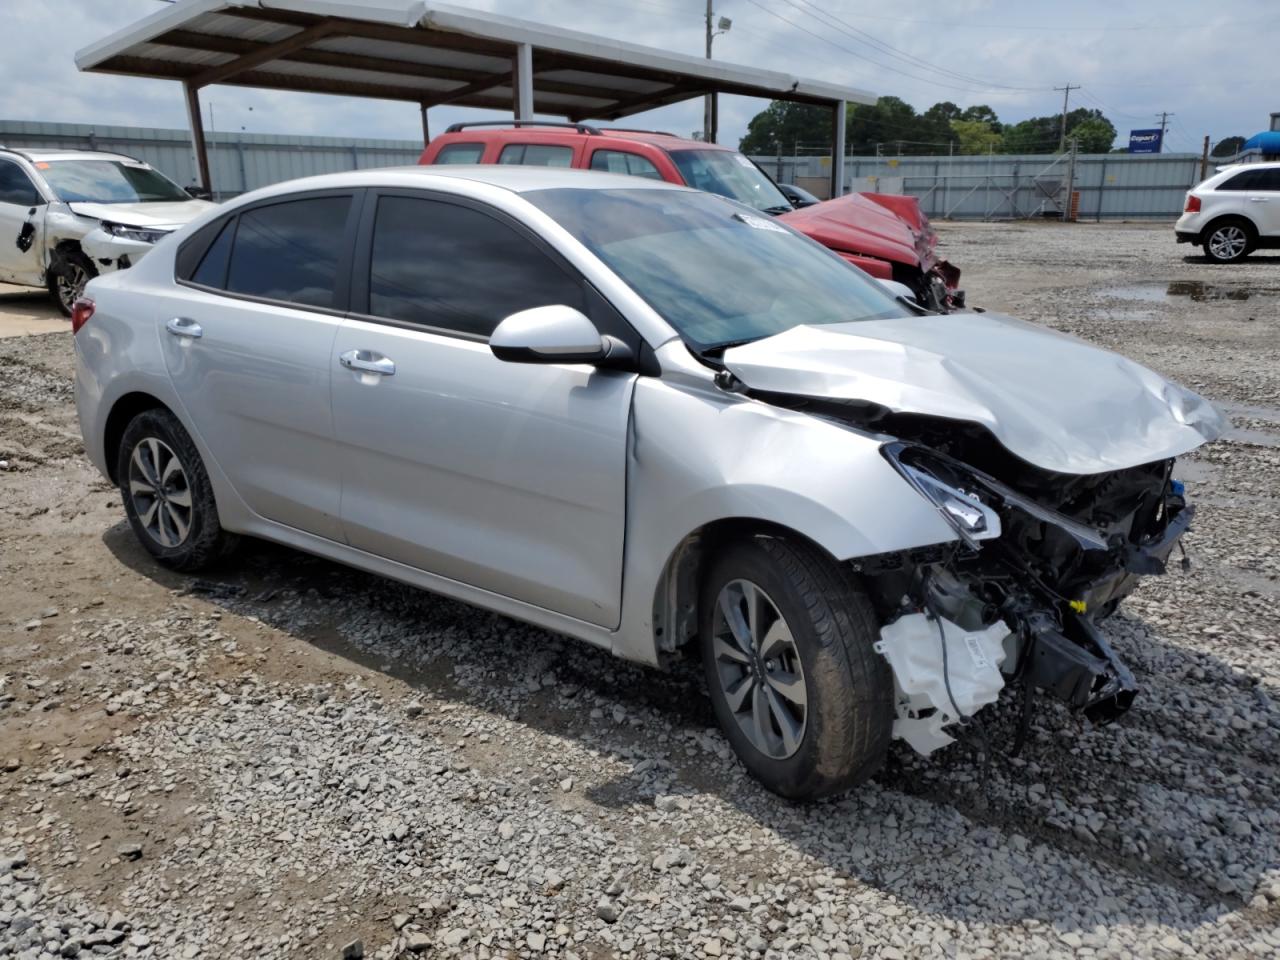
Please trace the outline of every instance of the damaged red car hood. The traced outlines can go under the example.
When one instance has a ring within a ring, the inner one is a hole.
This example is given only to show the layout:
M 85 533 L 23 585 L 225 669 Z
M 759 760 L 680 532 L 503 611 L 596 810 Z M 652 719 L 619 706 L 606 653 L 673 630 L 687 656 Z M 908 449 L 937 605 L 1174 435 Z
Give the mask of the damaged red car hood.
M 860 194 L 855 193 L 779 215 L 778 219 L 827 247 L 837 251 L 867 255 L 891 261 L 915 265 L 928 272 L 934 261 L 931 243 L 894 212 Z

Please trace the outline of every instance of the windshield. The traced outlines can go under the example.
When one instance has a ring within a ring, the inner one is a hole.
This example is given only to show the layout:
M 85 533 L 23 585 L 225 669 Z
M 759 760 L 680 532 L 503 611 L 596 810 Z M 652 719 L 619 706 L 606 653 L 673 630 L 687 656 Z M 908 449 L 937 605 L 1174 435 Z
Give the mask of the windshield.
M 669 151 L 669 155 L 679 170 L 686 184 L 696 189 L 735 199 L 756 209 L 773 214 L 792 211 L 793 207 L 772 181 L 754 164 L 742 154 L 726 150 L 687 149 Z
M 826 324 L 901 316 L 907 311 L 865 274 L 814 242 L 778 222 L 731 201 L 705 193 L 660 189 L 589 189 L 559 188 L 523 194 L 586 246 L 669 322 L 697 351 L 705 352 L 777 334 L 802 324 Z
M 192 199 L 184 190 L 147 164 L 132 160 L 76 159 L 50 161 L 38 165 L 40 171 L 59 198 L 65 202 L 123 203 L 188 201 Z

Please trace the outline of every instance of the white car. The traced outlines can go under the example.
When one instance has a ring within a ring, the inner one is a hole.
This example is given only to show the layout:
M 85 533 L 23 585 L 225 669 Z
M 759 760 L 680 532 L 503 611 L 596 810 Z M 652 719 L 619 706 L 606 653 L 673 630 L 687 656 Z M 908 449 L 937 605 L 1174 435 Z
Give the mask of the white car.
M 1220 263 L 1232 263 L 1240 261 L 1255 249 L 1280 246 L 1280 162 L 1233 165 L 1223 168 L 1188 192 L 1183 214 L 1175 226 L 1177 242 L 1200 245 L 1210 260 Z
M 156 242 L 214 205 L 196 198 L 149 165 L 127 156 L 103 152 L 20 150 L 0 147 L 0 282 L 47 287 L 67 316 L 90 278 L 135 264 Z

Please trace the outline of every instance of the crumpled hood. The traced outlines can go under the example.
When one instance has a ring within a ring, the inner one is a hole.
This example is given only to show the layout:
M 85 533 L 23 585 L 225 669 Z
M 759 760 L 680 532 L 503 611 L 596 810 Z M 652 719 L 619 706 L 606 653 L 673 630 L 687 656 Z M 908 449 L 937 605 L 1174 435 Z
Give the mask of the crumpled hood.
M 123 225 L 159 229 L 178 229 L 215 205 L 208 201 L 192 199 L 188 201 L 164 202 L 116 203 L 71 202 L 67 205 L 75 213 L 82 216 L 119 223 Z
M 863 254 L 928 270 L 931 265 L 931 252 L 922 260 L 916 231 L 904 219 L 882 206 L 857 193 L 781 214 L 778 219 L 827 247 L 839 251 Z
M 1085 475 L 1126 468 L 1183 454 L 1222 434 L 1223 417 L 1202 397 L 1121 356 L 1078 339 L 1005 316 L 988 313 L 956 313 L 794 328 L 778 335 L 725 351 L 725 367 L 751 389 L 792 395 L 868 401 L 899 412 L 974 422 L 987 428 L 1011 453 L 1038 467 L 1055 472 Z

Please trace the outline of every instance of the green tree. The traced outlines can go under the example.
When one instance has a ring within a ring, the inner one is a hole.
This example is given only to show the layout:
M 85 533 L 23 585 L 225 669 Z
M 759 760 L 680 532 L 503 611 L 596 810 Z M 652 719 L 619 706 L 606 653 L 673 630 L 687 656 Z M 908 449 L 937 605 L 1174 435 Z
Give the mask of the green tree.
M 785 153 L 791 154 L 797 142 L 830 144 L 832 136 L 831 111 L 822 107 L 785 101 L 772 101 L 767 108 L 759 113 L 749 122 L 747 134 L 740 140 L 739 150 L 747 154 L 774 154 L 780 143 Z
M 1112 123 L 1100 115 L 1085 119 L 1069 129 L 1068 137 L 1077 140 L 1077 151 L 1084 153 L 1104 153 L 1110 150 L 1116 136 L 1116 130 Z
M 1211 152 L 1211 156 L 1219 158 L 1230 157 L 1234 156 L 1242 150 L 1247 139 L 1240 136 L 1231 136 L 1223 139 L 1213 146 Z
M 1000 151 L 1002 142 L 1002 135 L 989 123 L 977 120 L 956 119 L 951 121 L 950 126 L 957 144 L 956 152 L 960 154 L 973 155 L 984 155 L 991 151 Z
M 956 119 L 964 121 L 976 121 L 985 123 L 998 133 L 1001 129 L 1001 125 L 995 112 L 990 106 L 984 104 L 967 107 Z

